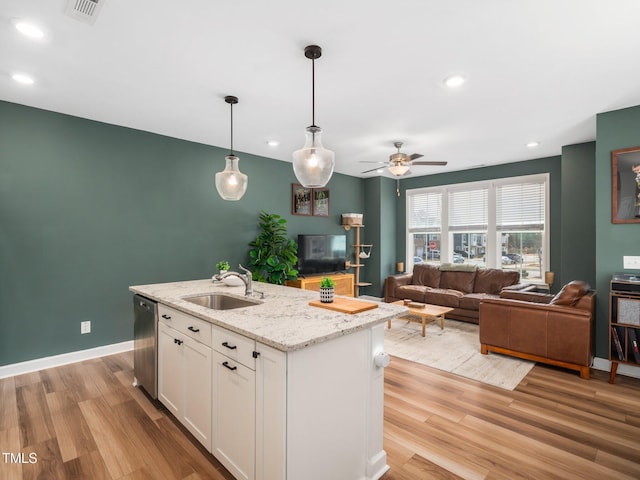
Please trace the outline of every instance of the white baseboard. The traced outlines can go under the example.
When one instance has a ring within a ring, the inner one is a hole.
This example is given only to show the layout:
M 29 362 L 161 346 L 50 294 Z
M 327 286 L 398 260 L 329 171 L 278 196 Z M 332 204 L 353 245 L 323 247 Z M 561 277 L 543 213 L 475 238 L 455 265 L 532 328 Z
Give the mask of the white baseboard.
M 133 348 L 133 340 L 124 342 L 73 352 L 47 357 L 32 360 L 4 366 L 0 366 L 0 379 L 4 378 L 68 364 L 132 350 Z
M 623 375 L 635 378 L 640 378 L 640 365 L 637 367 L 627 364 L 618 364 L 617 375 Z M 592 368 L 603 371 L 610 372 L 611 366 L 611 362 L 607 359 L 596 357 L 593 362 Z

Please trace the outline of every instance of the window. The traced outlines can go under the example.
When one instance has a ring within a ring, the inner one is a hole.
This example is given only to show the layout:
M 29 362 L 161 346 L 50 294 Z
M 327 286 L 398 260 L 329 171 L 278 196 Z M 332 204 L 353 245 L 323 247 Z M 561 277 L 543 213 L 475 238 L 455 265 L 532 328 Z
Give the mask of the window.
M 407 264 L 428 262 L 427 263 L 440 263 L 440 247 L 442 204 L 440 192 L 426 192 L 423 194 L 407 198 L 409 203 L 408 210 L 410 212 L 408 225 L 411 247 L 409 251 L 414 259 Z
M 441 262 L 472 263 L 485 267 L 518 270 L 523 278 L 533 282 L 543 282 L 543 273 L 549 267 L 548 250 L 548 174 L 529 176 L 411 190 L 407 192 L 407 265 L 423 262 L 437 264 Z

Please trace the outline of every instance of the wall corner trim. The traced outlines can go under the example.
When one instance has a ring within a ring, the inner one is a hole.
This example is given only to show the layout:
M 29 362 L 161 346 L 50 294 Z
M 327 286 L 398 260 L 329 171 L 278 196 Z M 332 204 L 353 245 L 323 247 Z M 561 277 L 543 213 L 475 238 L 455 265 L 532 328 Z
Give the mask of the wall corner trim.
M 4 366 L 0 366 L 0 379 L 64 365 L 113 354 L 129 351 L 133 349 L 133 340 L 74 352 L 66 353 L 27 361 Z

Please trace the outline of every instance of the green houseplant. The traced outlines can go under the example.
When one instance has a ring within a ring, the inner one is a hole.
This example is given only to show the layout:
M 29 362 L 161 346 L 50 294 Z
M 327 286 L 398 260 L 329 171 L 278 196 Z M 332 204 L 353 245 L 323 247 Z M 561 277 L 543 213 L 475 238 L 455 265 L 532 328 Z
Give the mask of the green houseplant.
M 216 270 L 220 272 L 224 271 L 228 271 L 230 270 L 230 266 L 229 262 L 225 260 L 226 261 L 220 261 L 216 263 Z
M 320 285 L 320 301 L 323 303 L 329 303 L 333 302 L 334 297 L 335 283 L 331 278 L 327 277 L 322 277 Z
M 297 252 L 297 244 L 295 240 L 287 238 L 287 221 L 279 215 L 271 214 L 261 211 L 259 217 L 259 223 L 260 231 L 256 239 L 249 243 L 252 248 L 249 252 L 249 266 L 253 273 L 253 280 L 274 284 L 283 285 L 286 280 L 293 280 L 297 278 L 298 272 L 295 267 L 298 261 Z

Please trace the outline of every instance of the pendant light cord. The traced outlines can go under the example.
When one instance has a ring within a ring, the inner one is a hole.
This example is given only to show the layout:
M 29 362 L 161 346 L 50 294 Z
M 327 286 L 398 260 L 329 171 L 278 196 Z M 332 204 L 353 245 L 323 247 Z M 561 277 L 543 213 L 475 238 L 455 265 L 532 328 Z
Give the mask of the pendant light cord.
M 230 151 L 231 149 L 230 154 L 232 156 L 234 155 L 233 150 L 233 103 L 230 103 L 230 107 L 231 107 L 230 111 L 231 127 L 231 137 L 230 146 L 231 144 Z
M 312 58 L 312 126 L 316 127 L 315 122 L 315 58 Z

